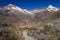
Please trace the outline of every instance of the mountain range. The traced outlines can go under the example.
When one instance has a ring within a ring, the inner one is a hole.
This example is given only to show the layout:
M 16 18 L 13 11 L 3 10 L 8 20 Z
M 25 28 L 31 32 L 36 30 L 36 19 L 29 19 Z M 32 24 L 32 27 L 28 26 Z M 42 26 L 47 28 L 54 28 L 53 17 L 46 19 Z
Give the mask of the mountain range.
M 16 10 L 24 13 L 25 12 L 30 13 L 28 14 L 32 14 L 34 12 L 39 12 L 44 10 L 42 9 L 43 10 L 39 9 L 30 11 L 26 9 L 23 9 L 19 7 L 12 4 L 10 4 L 4 7 L 5 8 L 9 10 Z M 53 11 L 58 11 L 60 9 L 58 8 L 57 8 L 51 5 L 50 5 L 46 8 L 44 9 L 50 12 Z
M 30 11 L 32 10 L 23 9 L 19 7 L 12 4 L 10 4 L 4 7 L 1 7 L 0 10 L 0 21 L 2 21 L 6 23 L 7 22 L 11 22 L 16 23 L 17 22 L 21 22 L 25 20 L 34 21 L 46 20 L 50 20 L 55 18 L 55 16 L 59 14 L 60 15 L 59 11 L 60 9 L 55 7 L 51 5 L 50 5 L 46 8 L 41 9 L 37 9 Z
M 60 40 L 60 8 L 55 7 L 51 5 L 50 4 L 47 8 L 37 9 L 31 10 L 23 9 L 19 7 L 12 4 L 9 4 L 9 5 L 2 7 L 0 7 L 0 40 L 30 40 L 28 39 L 32 40 L 32 39 L 37 40 Z M 31 35 L 33 38 L 31 39 Z M 28 37 L 28 35 L 29 35 L 29 36 Z

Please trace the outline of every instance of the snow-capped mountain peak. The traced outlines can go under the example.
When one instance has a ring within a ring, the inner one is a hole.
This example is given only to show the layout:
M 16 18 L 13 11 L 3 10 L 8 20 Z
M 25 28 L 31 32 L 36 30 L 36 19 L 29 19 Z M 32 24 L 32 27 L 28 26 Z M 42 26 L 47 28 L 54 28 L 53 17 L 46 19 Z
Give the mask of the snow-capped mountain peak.
M 55 11 L 55 12 L 59 10 L 59 9 L 51 5 L 49 5 L 47 9 L 49 12 L 54 11 Z
M 9 5 L 4 8 L 6 8 L 12 11 L 13 13 L 15 9 L 16 10 L 23 13 L 32 14 L 32 12 L 27 10 L 28 9 L 23 9 L 19 7 L 12 4 L 9 4 Z
M 4 8 L 6 8 L 10 10 L 17 10 L 23 12 L 23 8 L 22 10 L 20 7 L 10 4 L 9 5 Z
M 14 7 L 16 5 L 9 4 L 8 6 Z

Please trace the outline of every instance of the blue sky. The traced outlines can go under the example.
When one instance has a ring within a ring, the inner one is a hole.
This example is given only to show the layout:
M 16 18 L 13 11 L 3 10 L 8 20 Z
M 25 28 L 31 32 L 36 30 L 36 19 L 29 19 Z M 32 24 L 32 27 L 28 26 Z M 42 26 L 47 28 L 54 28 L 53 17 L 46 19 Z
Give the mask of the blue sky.
M 58 0 L 0 0 L 0 6 L 5 6 L 9 4 L 13 4 L 22 8 L 31 10 L 41 8 L 45 8 L 49 5 L 54 5 L 52 6 L 60 7 L 60 1 Z

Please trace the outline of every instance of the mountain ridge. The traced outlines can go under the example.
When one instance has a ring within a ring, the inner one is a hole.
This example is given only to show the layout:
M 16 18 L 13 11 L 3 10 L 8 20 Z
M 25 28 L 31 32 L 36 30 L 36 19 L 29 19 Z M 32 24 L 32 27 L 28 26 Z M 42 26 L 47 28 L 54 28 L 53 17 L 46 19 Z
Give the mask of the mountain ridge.
M 7 6 L 4 7 L 8 9 L 14 9 L 14 10 L 18 10 L 18 11 L 24 12 L 24 11 L 26 12 L 32 14 L 32 12 L 38 12 L 41 11 L 41 9 L 34 9 L 34 10 L 30 11 L 26 9 L 23 9 L 15 5 L 12 4 L 8 4 Z M 47 8 L 45 8 L 47 11 L 49 11 L 49 12 L 54 11 L 55 12 L 59 10 L 59 8 L 57 8 L 51 5 L 49 5 Z M 43 10 L 43 9 L 42 9 Z
M 26 36 L 25 38 L 23 30 L 24 31 L 26 31 L 29 36 L 31 36 L 36 40 L 41 40 L 39 39 L 44 40 L 58 40 L 59 39 L 60 40 L 60 9 L 57 11 L 53 10 L 53 12 L 51 9 L 47 10 L 46 8 L 44 9 L 45 8 L 41 9 L 37 9 L 36 11 L 36 9 L 32 11 L 30 11 L 26 9 L 19 8 L 19 6 L 17 9 L 17 6 L 11 5 L 11 4 L 5 7 L 1 8 L 0 9 L 0 39 L 3 40 L 25 40 Z M 51 10 L 51 11 L 50 12 L 50 10 Z
M 60 10 L 54 11 L 49 11 L 45 8 L 46 9 L 42 9 L 30 11 L 26 10 L 28 9 L 23 9 L 11 4 L 9 4 L 9 5 L 3 8 L 0 8 L 1 13 L 0 14 L 5 16 L 10 17 L 13 19 L 9 21 L 11 21 L 15 19 L 15 21 L 20 20 L 22 21 L 24 18 L 25 20 L 28 19 L 30 21 L 35 21 L 38 20 L 36 21 L 40 20 L 39 21 L 41 20 L 45 20 L 53 18 L 53 14 L 54 15 L 58 14 L 58 11 Z M 9 20 L 8 18 L 7 22 Z M 50 4 L 50 6 L 51 6 L 51 5 Z M 48 7 L 49 7 L 49 6 L 48 5 Z M 52 5 L 52 7 L 53 7 L 53 6 Z M 54 8 L 55 8 L 55 7 L 54 6 Z M 19 12 L 19 10 L 20 10 L 20 11 Z M 60 15 L 60 14 L 59 14 L 59 15 Z

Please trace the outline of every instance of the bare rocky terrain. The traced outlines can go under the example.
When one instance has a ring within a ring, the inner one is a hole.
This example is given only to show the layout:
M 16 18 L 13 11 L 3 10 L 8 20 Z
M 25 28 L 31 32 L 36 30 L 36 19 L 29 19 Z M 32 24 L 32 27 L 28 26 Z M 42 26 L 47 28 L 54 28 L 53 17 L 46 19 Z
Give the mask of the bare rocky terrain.
M 36 10 L 31 12 L 17 7 L 17 6 L 10 4 L 9 5 L 5 7 L 1 7 L 0 10 L 0 40 L 60 40 L 60 9 L 57 11 L 54 10 L 50 11 L 49 9 L 49 11 L 46 9 L 45 8 L 43 9 Z M 50 4 L 50 6 L 51 6 L 51 5 Z

